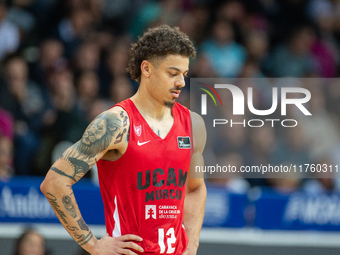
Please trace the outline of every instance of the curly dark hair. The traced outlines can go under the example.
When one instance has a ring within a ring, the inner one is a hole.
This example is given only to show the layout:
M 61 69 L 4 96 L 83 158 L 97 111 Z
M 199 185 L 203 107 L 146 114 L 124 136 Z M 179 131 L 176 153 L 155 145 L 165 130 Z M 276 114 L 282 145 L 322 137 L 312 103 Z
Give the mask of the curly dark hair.
M 178 27 L 171 27 L 167 25 L 162 25 L 154 28 L 150 28 L 140 37 L 139 37 L 137 42 L 132 44 L 129 53 L 130 59 L 126 70 L 130 73 L 132 79 L 137 80 L 135 81 L 140 82 L 141 74 L 141 63 L 145 60 L 161 60 L 165 58 L 168 54 L 178 55 L 195 58 L 196 54 L 195 48 L 193 44 L 187 35 L 182 32 Z

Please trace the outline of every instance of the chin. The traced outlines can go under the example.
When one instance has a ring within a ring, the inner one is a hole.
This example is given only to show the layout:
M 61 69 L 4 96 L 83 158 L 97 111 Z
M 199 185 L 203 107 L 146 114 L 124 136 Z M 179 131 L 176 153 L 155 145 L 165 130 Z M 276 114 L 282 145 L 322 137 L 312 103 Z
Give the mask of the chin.
M 166 101 L 168 100 L 164 101 L 164 105 L 169 108 L 172 108 L 174 106 L 175 102 L 175 100 L 171 101 Z

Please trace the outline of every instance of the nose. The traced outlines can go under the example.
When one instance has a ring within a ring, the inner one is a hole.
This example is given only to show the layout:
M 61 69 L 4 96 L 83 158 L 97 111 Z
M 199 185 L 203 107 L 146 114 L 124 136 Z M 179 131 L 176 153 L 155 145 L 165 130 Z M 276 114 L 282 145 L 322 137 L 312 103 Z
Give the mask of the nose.
M 185 86 L 185 76 L 181 74 L 182 75 L 177 76 L 179 77 L 176 81 L 176 86 L 181 87 L 181 88 Z

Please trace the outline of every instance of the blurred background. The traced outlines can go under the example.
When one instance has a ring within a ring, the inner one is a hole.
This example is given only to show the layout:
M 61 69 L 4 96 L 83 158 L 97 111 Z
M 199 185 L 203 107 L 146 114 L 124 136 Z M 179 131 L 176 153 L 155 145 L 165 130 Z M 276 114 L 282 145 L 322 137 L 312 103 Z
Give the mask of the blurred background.
M 80 254 L 81 250 L 62 228 L 47 201 L 40 192 L 39 185 L 51 165 L 68 146 L 80 139 L 85 128 L 98 114 L 135 93 L 139 84 L 131 80 L 125 70 L 127 64 L 129 46 L 146 28 L 162 24 L 177 25 L 194 41 L 198 57 L 190 63 L 189 78 L 248 78 L 280 77 L 309 78 L 335 78 L 339 76 L 340 38 L 340 0 L 104 0 L 0 0 L 0 255 Z M 279 179 L 207 178 L 208 198 L 199 254 L 338 254 L 340 250 L 340 195 L 340 184 L 336 175 L 316 176 L 308 179 L 292 178 Z M 293 129 L 271 128 L 250 129 L 237 127 L 228 129 L 217 139 L 209 141 L 204 156 L 209 162 L 217 158 L 235 166 L 267 164 L 317 164 L 340 165 L 340 85 L 336 82 L 304 85 L 313 95 L 308 105 L 314 117 Z M 99 237 L 105 234 L 103 210 L 94 167 L 74 188 L 76 193 L 86 193 L 86 196 L 76 196 L 85 220 Z M 258 104 L 265 106 L 271 103 L 271 87 L 257 86 L 255 92 Z M 178 101 L 190 108 L 190 87 L 189 79 Z M 29 247 L 41 247 L 37 250 L 29 251 Z

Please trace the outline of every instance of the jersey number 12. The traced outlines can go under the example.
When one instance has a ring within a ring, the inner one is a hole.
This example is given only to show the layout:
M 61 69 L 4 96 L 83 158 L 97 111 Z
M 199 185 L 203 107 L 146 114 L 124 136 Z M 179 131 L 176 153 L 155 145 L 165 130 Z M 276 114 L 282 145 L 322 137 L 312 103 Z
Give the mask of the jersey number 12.
M 166 234 L 167 240 L 167 244 L 168 248 L 166 253 L 169 254 L 173 253 L 175 250 L 175 248 L 171 246 L 176 242 L 176 238 L 174 232 L 174 228 L 169 228 Z M 159 228 L 158 231 L 158 241 L 160 248 L 160 254 L 162 254 L 165 252 L 166 246 L 165 248 L 164 237 L 165 239 L 164 232 L 164 228 Z

